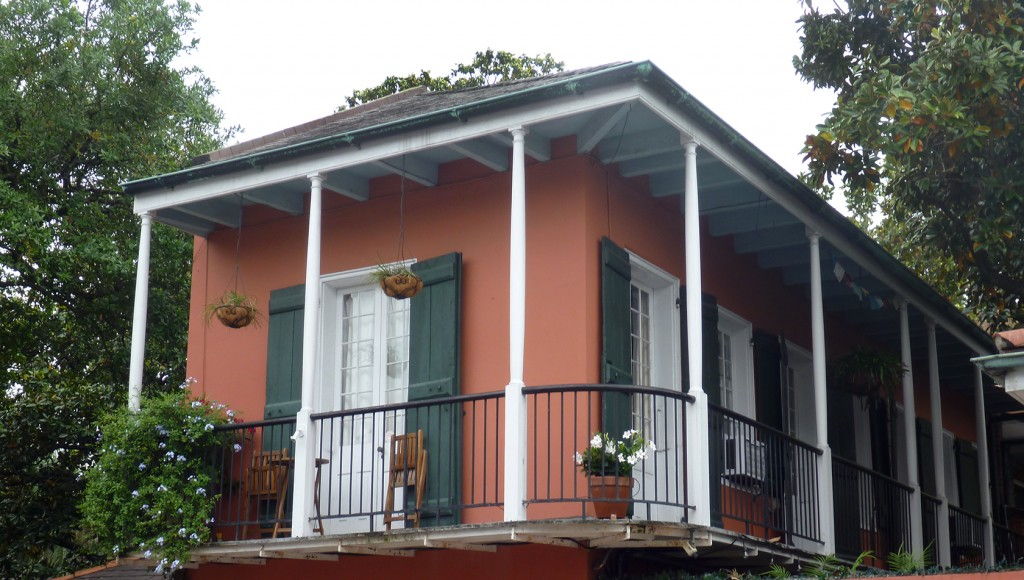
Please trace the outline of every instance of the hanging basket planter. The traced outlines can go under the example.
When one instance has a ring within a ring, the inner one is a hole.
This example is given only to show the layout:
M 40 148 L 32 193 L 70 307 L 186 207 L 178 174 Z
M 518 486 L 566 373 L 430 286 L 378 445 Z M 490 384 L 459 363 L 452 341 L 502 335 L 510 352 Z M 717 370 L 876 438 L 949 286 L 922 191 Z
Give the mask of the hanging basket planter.
M 400 300 L 413 297 L 423 288 L 423 281 L 405 266 L 387 265 L 381 264 L 374 272 L 372 276 L 374 280 L 378 282 L 387 296 Z
M 259 326 L 261 314 L 254 304 L 252 298 L 232 290 L 226 292 L 217 300 L 207 305 L 207 322 L 216 317 L 224 326 L 235 329 L 241 328 L 251 325 Z

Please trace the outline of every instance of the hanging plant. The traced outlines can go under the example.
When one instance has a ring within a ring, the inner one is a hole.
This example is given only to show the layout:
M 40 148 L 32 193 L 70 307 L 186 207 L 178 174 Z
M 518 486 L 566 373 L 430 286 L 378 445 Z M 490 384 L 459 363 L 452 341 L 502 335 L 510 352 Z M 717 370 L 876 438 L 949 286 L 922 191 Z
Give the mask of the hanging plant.
M 893 355 L 873 348 L 863 347 L 856 347 L 848 354 L 836 360 L 833 364 L 834 375 L 838 385 L 853 394 L 879 398 L 894 401 L 905 370 L 899 358 Z
M 234 290 L 228 290 L 215 301 L 206 306 L 207 322 L 215 317 L 225 326 L 236 329 L 245 327 L 252 324 L 259 326 L 263 314 L 256 308 L 252 298 Z
M 380 264 L 371 275 L 372 279 L 379 284 L 387 296 L 401 300 L 414 296 L 423 288 L 423 280 L 403 264 Z

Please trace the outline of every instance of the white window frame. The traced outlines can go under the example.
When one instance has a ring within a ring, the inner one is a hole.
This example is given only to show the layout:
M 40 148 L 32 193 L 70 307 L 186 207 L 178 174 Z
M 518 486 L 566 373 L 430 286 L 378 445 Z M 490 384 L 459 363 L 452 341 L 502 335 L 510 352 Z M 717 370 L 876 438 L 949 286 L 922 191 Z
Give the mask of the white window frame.
M 627 250 L 631 271 L 631 282 L 643 287 L 651 293 L 650 311 L 651 315 L 651 380 L 653 387 L 681 391 L 681 356 L 679 304 L 679 280 L 666 271 L 632 252 Z
M 806 384 L 796 387 L 795 412 L 796 416 L 794 437 L 816 446 L 814 393 L 813 388 L 813 359 L 810 351 L 786 339 L 788 364 L 786 377 L 788 382 L 790 368 L 803 375 L 807 380 Z M 799 362 L 794 365 L 794 358 Z M 784 385 L 784 388 L 788 390 L 788 385 Z
M 338 296 L 342 291 L 372 285 L 372 275 L 380 266 L 369 266 L 361 268 L 328 274 L 321 276 L 321 302 L 318 309 L 320 334 L 319 350 L 314 384 L 319 385 L 315 394 L 314 409 L 318 411 L 337 410 L 340 393 L 336 392 L 334 371 L 336 359 L 340 354 L 337 341 Z M 383 358 L 375 356 L 375 373 L 382 372 Z M 415 263 L 415 258 L 401 262 L 396 262 L 390 265 L 408 267 Z M 385 300 L 391 300 L 380 290 L 377 297 L 379 305 L 386 304 Z M 376 321 L 375 332 L 380 332 L 380 324 L 387 324 Z M 382 315 L 387 311 L 381 310 L 377 314 Z
M 718 329 L 720 336 L 725 335 L 730 341 L 732 364 L 733 394 L 733 406 L 728 408 L 733 411 L 755 420 L 756 408 L 753 381 L 753 356 L 752 339 L 753 331 L 751 323 L 726 308 L 718 306 Z

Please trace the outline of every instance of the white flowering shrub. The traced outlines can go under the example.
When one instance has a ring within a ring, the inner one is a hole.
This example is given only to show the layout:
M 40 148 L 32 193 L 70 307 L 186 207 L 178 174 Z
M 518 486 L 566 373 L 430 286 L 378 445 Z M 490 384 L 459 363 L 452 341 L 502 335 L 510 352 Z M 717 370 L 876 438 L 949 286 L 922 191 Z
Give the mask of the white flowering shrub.
M 588 475 L 609 476 L 607 475 L 628 476 L 632 474 L 633 466 L 647 457 L 647 452 L 656 450 L 653 442 L 647 442 L 636 429 L 629 429 L 624 432 L 621 439 L 616 440 L 606 433 L 598 433 L 594 435 L 586 449 L 575 454 L 575 462 Z
M 157 562 L 157 571 L 169 573 L 187 563 L 192 549 L 210 539 L 213 512 L 219 496 L 212 491 L 219 477 L 209 461 L 210 455 L 228 446 L 239 449 L 231 431 L 215 430 L 216 426 L 232 422 L 234 414 L 223 405 L 190 398 L 184 384 L 179 391 L 143 398 L 139 413 L 132 413 L 126 408 L 106 416 L 101 423 L 101 448 L 96 462 L 86 474 L 86 488 L 82 508 L 86 527 L 95 534 L 101 546 L 113 555 L 135 553 Z

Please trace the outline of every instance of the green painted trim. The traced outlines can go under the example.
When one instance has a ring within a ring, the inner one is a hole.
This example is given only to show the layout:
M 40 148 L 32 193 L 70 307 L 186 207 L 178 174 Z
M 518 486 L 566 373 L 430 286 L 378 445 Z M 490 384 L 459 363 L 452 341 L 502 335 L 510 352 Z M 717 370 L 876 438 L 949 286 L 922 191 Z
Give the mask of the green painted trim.
M 1015 352 L 984 356 L 970 359 L 971 361 L 985 370 L 998 369 L 1008 369 L 1018 367 L 1024 367 L 1024 351 Z

